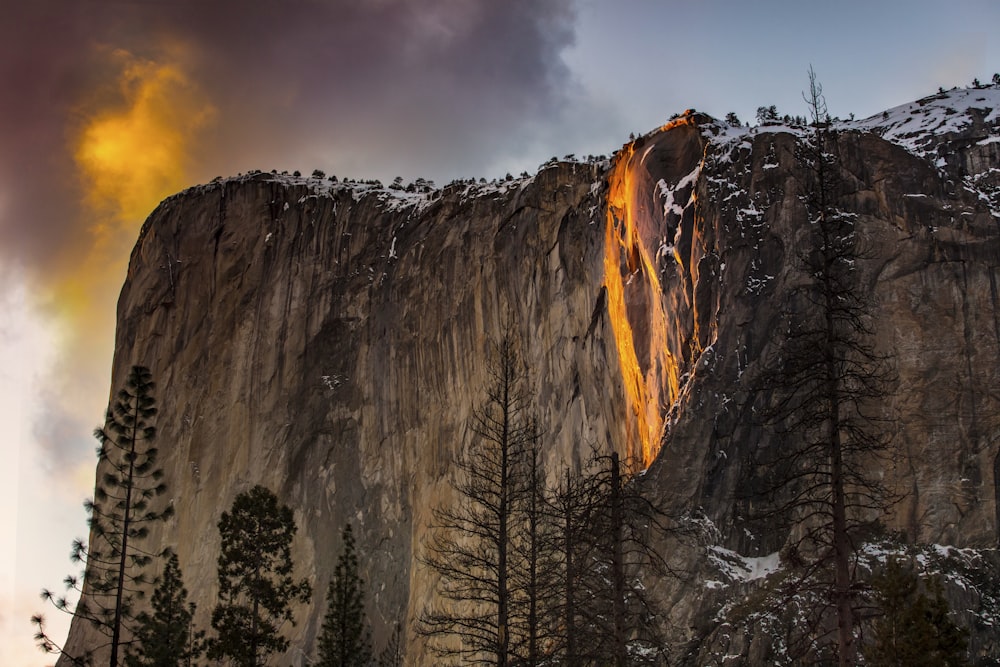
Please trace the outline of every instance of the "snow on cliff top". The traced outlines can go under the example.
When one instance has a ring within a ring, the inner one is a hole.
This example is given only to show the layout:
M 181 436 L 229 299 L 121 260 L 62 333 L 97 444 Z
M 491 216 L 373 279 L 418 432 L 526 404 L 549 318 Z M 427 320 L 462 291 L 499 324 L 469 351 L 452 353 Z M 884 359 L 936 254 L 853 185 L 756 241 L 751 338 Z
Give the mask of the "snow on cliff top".
M 873 132 L 921 157 L 930 157 L 936 151 L 937 143 L 932 138 L 964 132 L 972 128 L 978 117 L 984 124 L 982 142 L 997 141 L 1000 136 L 1000 86 L 959 89 L 942 92 L 896 107 L 862 120 L 845 122 L 844 126 L 849 129 Z
M 434 186 L 433 182 L 419 179 L 405 187 L 395 185 L 387 187 L 377 180 L 359 180 L 328 178 L 320 171 L 308 177 L 297 172 L 290 174 L 286 172 L 252 170 L 246 173 L 228 177 L 217 177 L 209 183 L 193 186 L 169 198 L 167 200 L 193 193 L 199 194 L 216 189 L 225 184 L 255 182 L 272 183 L 287 187 L 298 186 L 305 188 L 311 196 L 320 196 L 333 197 L 340 193 L 348 193 L 354 201 L 372 194 L 377 196 L 392 209 L 414 206 L 418 208 L 425 206 L 440 195 L 440 190 Z
M 968 137 L 981 144 L 1000 142 L 1000 85 L 976 88 L 955 89 L 938 93 L 890 109 L 865 119 L 834 122 L 838 129 L 875 133 L 916 155 L 930 159 L 936 159 L 938 146 L 951 135 L 963 133 L 977 125 L 981 135 Z M 297 173 L 252 171 L 245 174 L 215 179 L 211 183 L 194 186 L 168 199 L 192 192 L 214 189 L 221 183 L 253 181 L 271 182 L 287 186 L 305 186 L 313 195 L 330 196 L 346 192 L 355 200 L 375 194 L 390 211 L 413 207 L 419 211 L 447 191 L 458 190 L 463 197 L 492 196 L 528 185 L 535 177 L 524 174 L 518 178 L 495 179 L 491 181 L 459 180 L 442 187 L 421 178 L 403 188 L 398 183 L 388 187 L 377 181 L 349 180 L 332 180 L 319 173 L 307 176 Z M 760 132 L 789 132 L 803 136 L 810 131 L 808 126 L 778 122 L 748 127 L 732 127 L 717 120 L 702 127 L 710 139 L 720 144 L 740 145 L 750 135 Z M 559 162 L 590 162 L 607 167 L 608 161 L 602 156 L 579 160 L 572 155 L 560 160 L 552 159 L 540 166 L 539 173 Z M 659 128 L 647 133 L 647 137 L 663 130 Z
M 308 196 L 333 197 L 346 194 L 355 201 L 372 196 L 377 197 L 385 210 L 410 209 L 419 212 L 444 195 L 457 195 L 461 198 L 497 197 L 513 190 L 520 190 L 531 184 L 539 174 L 547 170 L 565 165 L 589 165 L 606 168 L 610 162 L 606 156 L 589 156 L 579 159 L 574 155 L 568 155 L 561 159 L 554 157 L 542 164 L 533 176 L 524 171 L 518 178 L 508 174 L 504 178 L 484 179 L 456 179 L 444 186 L 436 186 L 433 181 L 418 178 L 405 186 L 399 180 L 386 187 L 380 180 L 364 180 L 328 178 L 321 172 L 315 172 L 310 177 L 297 172 L 278 171 L 265 172 L 256 170 L 227 177 L 217 177 L 208 183 L 193 186 L 167 198 L 164 203 L 189 194 L 200 194 L 217 189 L 226 184 L 255 182 L 272 183 L 287 187 L 301 187 L 307 189 Z
M 921 157 L 937 157 L 936 150 L 941 141 L 972 130 L 978 130 L 979 136 L 969 136 L 977 143 L 982 144 L 1000 142 L 1000 84 L 976 88 L 956 89 L 941 92 L 887 110 L 865 119 L 853 120 L 834 120 L 834 129 L 875 133 Z M 801 136 L 809 135 L 811 127 L 789 122 L 778 120 L 758 125 L 731 127 L 719 120 L 706 126 L 708 132 L 706 136 L 719 143 L 745 140 L 746 135 L 768 132 L 788 132 Z

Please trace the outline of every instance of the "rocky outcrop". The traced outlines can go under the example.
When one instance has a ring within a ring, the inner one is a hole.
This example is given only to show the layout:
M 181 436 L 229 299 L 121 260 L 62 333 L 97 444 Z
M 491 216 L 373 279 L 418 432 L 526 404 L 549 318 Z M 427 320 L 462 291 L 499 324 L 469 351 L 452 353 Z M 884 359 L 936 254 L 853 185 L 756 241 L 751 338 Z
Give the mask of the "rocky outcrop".
M 689 647 L 711 645 L 714 613 L 737 588 L 704 586 L 713 565 L 707 547 L 756 558 L 779 550 L 782 539 L 744 525 L 734 499 L 746 453 L 765 437 L 749 418 L 746 382 L 765 353 L 795 274 L 790 259 L 803 241 L 803 175 L 794 153 L 801 128 L 731 129 L 692 112 L 625 146 L 610 163 L 552 163 L 531 178 L 478 186 L 458 184 L 424 194 L 258 173 L 194 188 L 164 201 L 145 222 L 119 303 L 113 388 L 136 362 L 149 366 L 158 380 L 160 452 L 177 515 L 150 539 L 177 547 L 188 590 L 197 591 L 198 619 L 206 627 L 216 590 L 217 520 L 236 494 L 261 482 L 296 510 L 296 569 L 323 591 L 335 564 L 342 525 L 351 521 L 371 592 L 370 611 L 378 641 L 398 622 L 406 629 L 434 593 L 418 557 L 433 507 L 453 500 L 448 482 L 486 379 L 487 342 L 509 327 L 522 340 L 545 433 L 545 468 L 555 476 L 602 448 L 645 460 L 644 494 L 704 527 L 699 544 L 666 545 L 699 576 L 654 583 L 671 608 L 672 641 Z M 887 404 L 899 453 L 883 474 L 907 495 L 884 523 L 915 541 L 993 548 L 999 533 L 1000 417 L 996 395 L 1000 334 L 997 289 L 1000 241 L 996 203 L 982 186 L 995 180 L 996 110 L 959 129 L 984 136 L 950 144 L 943 163 L 877 129 L 879 117 L 841 128 L 842 164 L 852 187 L 845 201 L 871 251 L 861 271 L 879 306 L 875 321 L 879 347 L 892 355 L 898 381 Z M 308 664 L 321 620 L 322 604 L 297 609 L 291 649 L 281 663 Z M 406 664 L 434 664 L 410 633 Z M 70 648 L 92 641 L 79 623 L 71 629 Z M 991 108 L 996 109 L 1000 91 L 989 90 Z
M 978 590 L 959 578 L 954 581 L 955 609 L 967 610 L 963 624 L 986 631 L 972 641 L 974 655 L 995 656 L 1000 649 L 992 638 L 997 600 L 989 581 L 998 568 L 994 553 L 1000 531 L 1000 440 L 1000 407 L 990 387 L 997 386 L 1000 339 L 997 270 L 1000 263 L 1000 218 L 985 183 L 999 173 L 997 162 L 980 159 L 1000 132 L 996 113 L 974 110 L 970 118 L 993 117 L 993 126 L 970 124 L 938 144 L 931 144 L 933 160 L 857 127 L 840 127 L 840 165 L 848 185 L 841 207 L 855 214 L 866 257 L 861 263 L 862 287 L 874 297 L 874 342 L 891 360 L 896 377 L 881 413 L 890 420 L 891 454 L 879 472 L 902 499 L 881 519 L 886 531 L 906 543 L 949 545 L 985 550 L 976 557 L 984 587 Z M 686 296 L 684 313 L 691 348 L 701 353 L 685 361 L 681 392 L 667 416 L 662 448 L 643 480 L 647 493 L 678 514 L 702 522 L 704 538 L 699 547 L 675 543 L 679 561 L 693 567 L 689 578 L 664 585 L 679 656 L 694 664 L 776 664 L 782 662 L 749 628 L 729 625 L 722 612 L 758 588 L 765 578 L 755 573 L 761 563 L 777 557 L 788 534 L 750 523 L 736 500 L 748 454 L 771 436 L 761 429 L 746 388 L 775 339 L 783 304 L 798 279 L 795 258 L 806 242 L 804 198 L 808 180 L 794 154 L 800 128 L 728 136 L 722 131 L 708 143 L 695 189 L 690 227 L 681 224 L 674 245 L 681 251 L 677 266 L 664 281 L 667 291 Z M 644 168 L 656 181 L 655 165 Z M 950 572 L 945 564 L 928 571 Z M 777 619 L 775 628 L 795 619 Z

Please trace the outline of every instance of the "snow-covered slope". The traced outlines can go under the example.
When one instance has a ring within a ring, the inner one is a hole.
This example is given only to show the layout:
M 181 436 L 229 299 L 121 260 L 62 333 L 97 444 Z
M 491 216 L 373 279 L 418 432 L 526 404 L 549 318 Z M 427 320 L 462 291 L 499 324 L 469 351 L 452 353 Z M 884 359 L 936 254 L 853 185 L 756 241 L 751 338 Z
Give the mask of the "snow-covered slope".
M 905 148 L 915 155 L 941 161 L 940 166 L 945 165 L 939 150 L 948 143 L 957 140 L 965 140 L 977 145 L 983 145 L 1000 142 L 1000 87 L 993 86 L 986 88 L 958 89 L 942 92 L 890 109 L 866 119 L 845 123 L 847 128 L 873 132 Z
M 963 187 L 986 203 L 995 217 L 1000 218 L 1000 85 L 983 88 L 957 89 L 936 94 L 886 111 L 866 119 L 845 124 L 847 128 L 873 132 L 934 164 L 953 187 Z

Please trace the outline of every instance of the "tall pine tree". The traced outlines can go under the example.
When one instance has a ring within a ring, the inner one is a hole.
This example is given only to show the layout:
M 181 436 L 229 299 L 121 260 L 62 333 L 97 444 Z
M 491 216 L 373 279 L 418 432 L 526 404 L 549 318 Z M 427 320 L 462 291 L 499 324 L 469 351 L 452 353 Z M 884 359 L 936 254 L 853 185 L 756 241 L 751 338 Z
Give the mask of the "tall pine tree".
M 364 582 L 358 573 L 358 561 L 351 527 L 348 523 L 343 530 L 343 548 L 328 588 L 327 597 L 327 609 L 319 641 L 319 658 L 317 664 L 321 667 L 367 667 L 372 661 L 371 634 L 364 607 Z
M 306 580 L 295 581 L 292 576 L 291 543 L 296 531 L 292 510 L 287 505 L 280 505 L 276 496 L 265 487 L 258 485 L 237 496 L 230 512 L 224 512 L 219 523 L 222 544 L 218 560 L 219 602 L 212 613 L 211 624 L 217 635 L 208 642 L 208 657 L 217 660 L 228 658 L 235 667 L 261 667 L 270 654 L 286 650 L 289 642 L 279 631 L 285 622 L 294 623 L 291 608 L 292 602 L 308 602 L 312 589 Z
M 202 654 L 204 647 L 204 631 L 194 631 L 193 621 L 196 605 L 186 599 L 188 594 L 183 582 L 177 554 L 171 554 L 151 601 L 152 613 L 144 612 L 139 614 L 133 642 L 126 656 L 126 666 L 131 667 L 188 667 Z
M 107 414 L 105 427 L 94 430 L 98 441 L 99 475 L 93 500 L 86 503 L 91 531 L 89 543 L 78 540 L 73 543 L 72 560 L 83 565 L 85 585 L 75 576 L 68 576 L 65 581 L 67 589 L 81 594 L 75 608 L 67 596 L 57 596 L 45 589 L 41 597 L 52 602 L 56 608 L 89 622 L 110 639 L 107 645 L 110 667 L 121 666 L 122 646 L 130 641 L 135 619 L 135 602 L 144 597 L 149 584 L 145 570 L 158 554 L 149 553 L 139 546 L 148 533 L 150 524 L 162 521 L 172 515 L 172 505 L 159 510 L 154 507 L 156 499 L 166 490 L 161 471 L 156 464 L 158 450 L 152 446 L 157 431 L 152 421 L 157 411 L 152 393 L 155 387 L 150 370 L 142 366 L 133 366 L 127 377 L 125 387 L 118 392 Z M 32 618 L 38 628 L 36 638 L 44 651 L 59 650 L 45 634 L 41 616 Z M 87 656 L 65 656 L 78 664 L 87 660 Z

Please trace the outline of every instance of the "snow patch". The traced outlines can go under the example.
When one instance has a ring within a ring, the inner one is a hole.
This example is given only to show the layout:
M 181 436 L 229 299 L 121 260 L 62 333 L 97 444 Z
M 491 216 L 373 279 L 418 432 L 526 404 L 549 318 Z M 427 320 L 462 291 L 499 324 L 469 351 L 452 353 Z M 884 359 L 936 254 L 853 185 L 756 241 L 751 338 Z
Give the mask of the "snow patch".
M 975 116 L 982 116 L 986 125 L 996 124 L 1000 118 L 1000 86 L 980 89 L 959 89 L 943 92 L 892 108 L 868 118 L 844 123 L 845 128 L 875 133 L 916 155 L 927 158 L 936 157 L 937 139 L 942 135 L 961 132 L 973 125 Z M 995 127 L 989 132 L 990 136 L 980 141 L 979 145 L 1000 141 Z
M 778 571 L 781 567 L 779 551 L 766 556 L 758 557 L 743 556 L 731 550 L 718 546 L 711 546 L 707 549 L 709 561 L 732 583 L 753 581 L 764 578 Z

